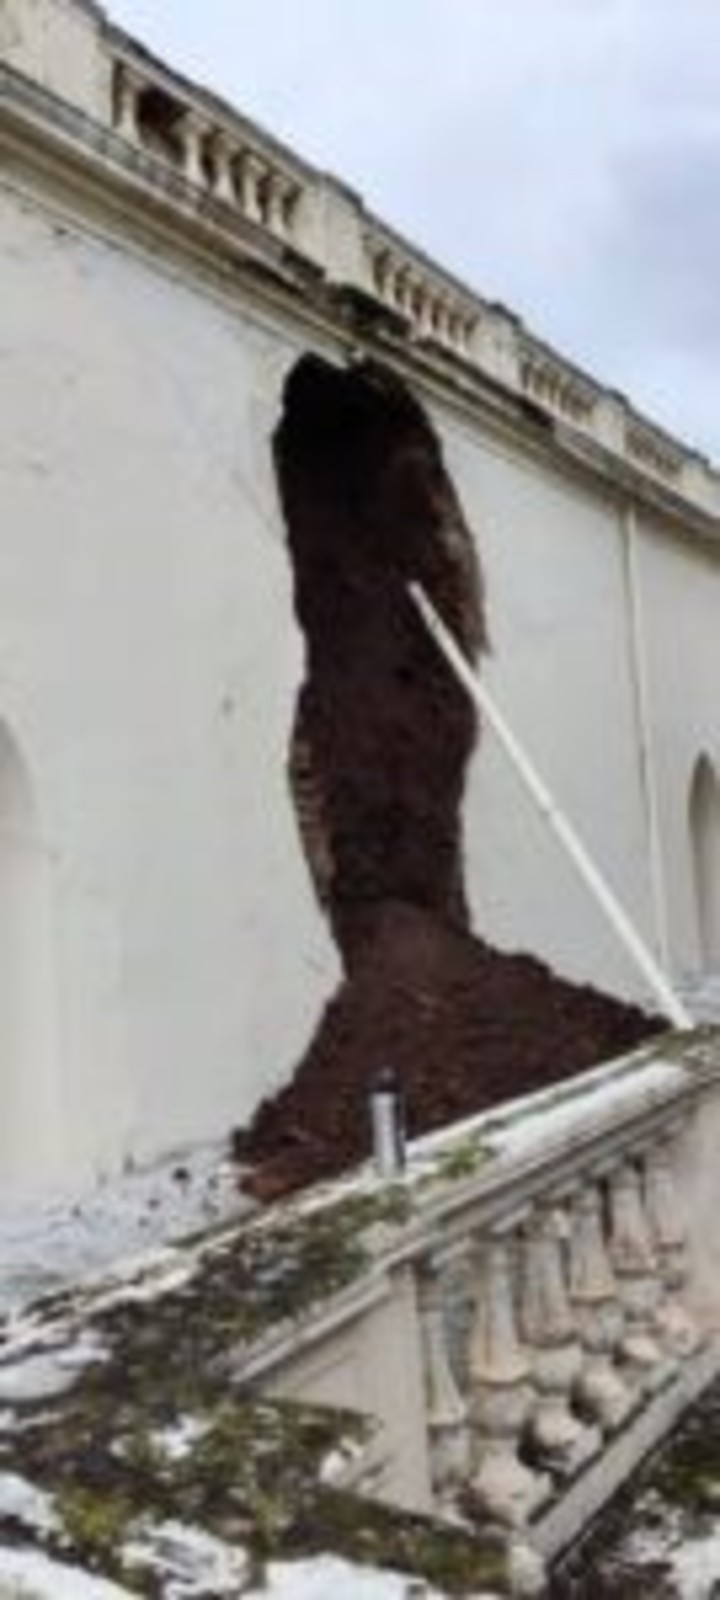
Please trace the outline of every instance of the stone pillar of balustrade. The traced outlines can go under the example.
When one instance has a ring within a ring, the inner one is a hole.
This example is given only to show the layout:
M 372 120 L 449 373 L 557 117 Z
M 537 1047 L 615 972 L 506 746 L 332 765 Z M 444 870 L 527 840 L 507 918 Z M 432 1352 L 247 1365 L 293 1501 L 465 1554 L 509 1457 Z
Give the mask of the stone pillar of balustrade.
M 571 1199 L 570 1228 L 568 1243 L 570 1302 L 575 1315 L 585 1357 L 576 1384 L 576 1392 L 582 1408 L 599 1423 L 604 1432 L 614 1432 L 625 1420 L 634 1406 L 633 1396 L 613 1358 L 622 1338 L 625 1318 L 605 1240 L 601 1192 L 597 1181 L 593 1178 L 581 1184 Z
M 267 194 L 266 223 L 270 231 L 280 238 L 286 238 L 291 231 L 289 227 L 289 209 L 293 194 L 293 186 L 285 175 L 278 171 L 270 171 L 267 182 Z
M 407 268 L 401 268 L 397 273 L 394 286 L 395 294 L 395 305 L 402 315 L 412 322 L 413 318 L 414 286 L 412 275 Z
M 212 168 L 211 189 L 215 199 L 230 205 L 237 206 L 237 193 L 235 183 L 233 165 L 236 153 L 236 147 L 231 138 L 219 129 L 214 135 L 211 148 Z
M 138 144 L 140 140 L 138 121 L 138 103 L 142 85 L 139 78 L 125 62 L 119 62 L 116 68 L 114 95 L 114 111 L 115 131 L 130 143 Z
M 390 253 L 386 252 L 380 260 L 378 268 L 378 280 L 379 292 L 385 305 L 395 310 L 397 309 L 397 293 L 398 271 L 396 262 Z
M 180 133 L 182 145 L 182 168 L 184 177 L 195 186 L 208 187 L 208 176 L 204 161 L 204 147 L 208 132 L 206 123 L 191 109 L 183 114 L 180 124 Z
M 460 310 L 453 310 L 450 315 L 449 324 L 450 346 L 459 356 L 464 357 L 467 351 L 467 339 L 465 318 Z
M 238 167 L 239 175 L 239 194 L 242 213 L 249 221 L 261 224 L 264 222 L 263 187 L 266 171 L 264 164 L 254 152 L 246 149 L 241 154 Z
M 461 353 L 466 360 L 473 360 L 473 342 L 476 323 L 475 317 L 471 315 L 466 315 L 461 318 L 460 349 Z
M 619 1353 L 631 1379 L 644 1391 L 651 1393 L 664 1383 L 673 1369 L 673 1361 L 664 1352 L 658 1340 L 656 1319 L 663 1292 L 657 1256 L 653 1246 L 638 1165 L 634 1160 L 625 1159 L 613 1168 L 609 1176 L 610 1226 L 610 1253 L 626 1318 L 626 1327 L 619 1346 Z
M 530 1363 L 520 1341 L 516 1322 L 513 1271 L 514 1256 L 512 1232 L 498 1226 L 480 1240 L 478 1252 L 478 1294 L 471 1334 L 469 1358 L 472 1461 L 470 1497 L 479 1512 L 507 1527 L 521 1527 L 539 1508 L 551 1492 L 551 1480 L 522 1462 L 519 1448 L 535 1400 Z
M 422 339 L 432 338 L 433 328 L 433 299 L 431 291 L 424 285 L 419 287 L 416 318 L 416 329 L 418 337 Z
M 557 1204 L 549 1202 L 536 1208 L 524 1230 L 521 1323 L 524 1340 L 529 1350 L 538 1401 L 530 1422 L 530 1433 L 542 1463 L 559 1476 L 573 1475 L 600 1449 L 601 1436 L 597 1427 L 585 1425 L 572 1411 L 572 1398 L 583 1367 L 583 1351 L 568 1293 L 561 1235 L 561 1216 Z
M 450 309 L 448 303 L 443 299 L 437 299 L 435 306 L 435 314 L 434 318 L 435 330 L 435 337 L 438 343 L 447 346 L 450 342 Z
M 426 1411 L 429 1442 L 432 1486 L 439 1510 L 452 1510 L 463 1487 L 467 1482 L 470 1469 L 470 1445 L 468 1409 L 460 1393 L 450 1361 L 448 1339 L 446 1291 L 447 1260 L 437 1252 L 422 1262 L 418 1274 L 418 1300 L 422 1331 L 426 1394 Z
M 392 262 L 389 252 L 382 251 L 374 255 L 373 262 L 373 283 L 379 297 L 385 303 L 389 303 L 392 297 L 391 292 Z
M 674 1128 L 664 1133 L 647 1151 L 644 1164 L 645 1184 L 645 1204 L 652 1241 L 655 1249 L 663 1292 L 656 1314 L 656 1324 L 663 1346 L 674 1356 L 685 1359 L 694 1353 L 700 1342 L 699 1330 L 682 1300 L 686 1277 L 686 1238 L 675 1181 L 675 1159 L 678 1129 Z

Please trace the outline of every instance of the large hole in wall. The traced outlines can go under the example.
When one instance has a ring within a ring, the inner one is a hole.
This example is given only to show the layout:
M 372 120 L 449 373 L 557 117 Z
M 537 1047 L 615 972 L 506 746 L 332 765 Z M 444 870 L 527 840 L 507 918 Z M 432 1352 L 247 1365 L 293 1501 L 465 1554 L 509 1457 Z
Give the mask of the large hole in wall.
M 294 577 L 296 613 L 306 642 L 306 667 L 289 750 L 288 773 L 309 873 L 341 953 L 346 973 L 288 1087 L 259 1109 L 251 1128 L 235 1139 L 239 1158 L 255 1162 L 254 1191 L 267 1196 L 340 1169 L 369 1152 L 368 1088 L 381 1069 L 391 1066 L 404 1081 L 410 1134 L 443 1124 L 574 1073 L 633 1046 L 656 1026 L 637 1009 L 559 978 L 533 956 L 502 954 L 474 935 L 469 926 L 462 843 L 462 801 L 468 766 L 478 734 L 473 708 L 429 636 L 408 594 L 408 581 L 419 579 L 470 658 L 479 658 L 487 642 L 484 587 L 473 540 L 443 460 L 440 442 L 421 405 L 394 374 L 372 363 L 341 369 L 310 355 L 291 372 L 274 441 L 275 462 Z
M 421 581 L 472 657 L 485 642 L 481 580 L 470 536 L 444 466 L 437 438 L 419 405 L 393 375 L 368 365 L 341 372 L 316 358 L 306 358 L 293 373 L 286 390 L 284 415 L 275 440 L 277 469 L 295 579 L 296 610 L 307 645 L 307 675 L 300 694 L 290 760 L 291 781 L 307 859 L 318 896 L 329 917 L 347 968 L 351 970 L 389 907 L 415 906 L 456 927 L 468 926 L 463 876 L 460 810 L 466 769 L 476 736 L 474 711 L 432 644 L 407 592 L 410 579 Z

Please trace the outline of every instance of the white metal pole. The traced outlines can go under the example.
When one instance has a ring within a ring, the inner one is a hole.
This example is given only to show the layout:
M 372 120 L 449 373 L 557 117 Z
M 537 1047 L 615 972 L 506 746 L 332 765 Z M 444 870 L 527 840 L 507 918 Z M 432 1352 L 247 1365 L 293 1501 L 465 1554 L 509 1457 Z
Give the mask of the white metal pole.
M 576 869 L 652 991 L 663 1012 L 676 1028 L 689 1031 L 695 1024 L 671 986 L 667 978 L 593 861 L 572 825 L 556 803 L 483 683 L 420 584 L 410 583 L 409 592 L 436 644 L 459 680 L 495 732 L 506 754 L 537 807 L 559 840 Z

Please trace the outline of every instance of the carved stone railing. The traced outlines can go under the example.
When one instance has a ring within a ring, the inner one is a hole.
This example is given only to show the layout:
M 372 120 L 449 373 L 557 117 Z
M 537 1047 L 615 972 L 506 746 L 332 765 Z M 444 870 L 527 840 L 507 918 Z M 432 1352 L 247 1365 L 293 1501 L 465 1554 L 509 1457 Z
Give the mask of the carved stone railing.
M 439 1518 L 462 1519 L 484 1532 L 504 1530 L 518 1563 L 518 1592 L 532 1592 L 532 1557 L 553 1560 L 570 1542 L 719 1369 L 720 1276 L 697 1256 L 709 1209 L 720 1203 L 720 1174 L 708 1159 L 707 1119 L 720 1126 L 720 1038 L 702 1034 L 661 1047 L 494 1115 L 417 1144 L 397 1192 L 409 1208 L 401 1224 L 374 1229 L 374 1273 L 386 1273 L 389 1286 L 410 1272 L 424 1370 L 425 1412 L 421 1433 L 427 1455 L 428 1508 Z M 352 1337 L 339 1363 L 357 1372 L 365 1338 L 372 1344 L 372 1312 L 365 1323 L 356 1306 Z M 386 1498 L 403 1497 L 403 1462 L 388 1463 L 375 1490 Z M 406 1306 L 395 1332 L 412 1370 L 415 1332 Z M 698 1126 L 705 1126 L 705 1158 L 699 1157 Z M 287 1350 L 280 1367 L 293 1369 Z
M 591 426 L 600 392 L 597 387 L 552 352 L 521 335 L 518 346 L 519 376 L 523 392 L 532 400 L 575 425 Z
M 209 102 L 181 93 L 175 82 L 144 64 L 140 55 L 116 51 L 113 63 L 113 123 L 115 131 L 128 143 L 165 162 L 194 187 L 280 239 L 295 243 L 298 237 L 297 220 L 303 185 L 299 170 L 276 156 L 267 144 L 247 136 L 239 124 L 211 110 Z
M 685 463 L 686 453 L 680 444 L 662 430 L 637 417 L 629 416 L 626 421 L 625 438 L 625 447 L 628 457 L 643 468 L 672 484 L 680 484 Z
M 432 270 L 415 254 L 377 227 L 367 234 L 367 250 L 373 291 L 388 308 L 405 318 L 415 338 L 430 341 L 466 359 L 471 359 L 473 338 L 480 318 L 480 305 L 440 273 Z

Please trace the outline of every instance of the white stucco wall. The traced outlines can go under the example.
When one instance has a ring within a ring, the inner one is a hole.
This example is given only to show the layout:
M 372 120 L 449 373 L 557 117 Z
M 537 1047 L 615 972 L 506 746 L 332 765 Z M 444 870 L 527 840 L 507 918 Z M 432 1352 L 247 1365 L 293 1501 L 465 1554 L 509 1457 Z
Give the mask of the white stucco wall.
M 286 784 L 285 761 L 303 658 L 268 448 L 285 374 L 310 341 L 300 328 L 215 296 L 205 284 L 0 187 L 0 713 L 31 776 L 35 813 L 26 831 L 36 898 L 28 939 L 34 988 L 24 1040 L 0 1037 L 5 1089 L 0 1183 L 63 1173 L 77 1178 L 176 1142 L 223 1133 L 292 1070 L 336 981 L 337 960 L 309 887 Z M 574 480 L 437 405 L 432 409 L 486 566 L 494 657 L 486 670 L 507 712 L 643 929 L 654 934 L 620 509 Z M 470 777 L 466 821 L 470 888 L 478 930 L 495 942 L 543 954 L 565 972 L 635 994 L 638 984 L 486 736 Z M 642 534 L 641 569 L 647 592 L 649 671 L 666 686 L 655 730 L 679 960 L 694 938 L 683 820 L 688 766 L 699 742 L 718 741 L 712 691 L 720 666 L 713 616 L 719 570 L 667 540 Z M 679 614 L 689 648 L 671 649 Z
M 302 658 L 266 445 L 286 366 L 300 351 L 124 254 L 55 226 L 5 193 L 0 200 L 0 472 L 3 538 L 0 542 L 0 709 L 24 755 L 37 794 L 42 848 L 51 862 L 54 935 L 55 1060 L 41 1070 L 57 1077 L 57 1115 L 44 1092 L 29 1113 L 19 1105 L 20 1086 L 6 1061 L 5 1171 L 54 1164 L 74 1170 L 166 1141 L 223 1131 L 291 1068 L 334 981 L 335 959 L 315 908 L 297 841 L 285 778 L 285 758 Z

